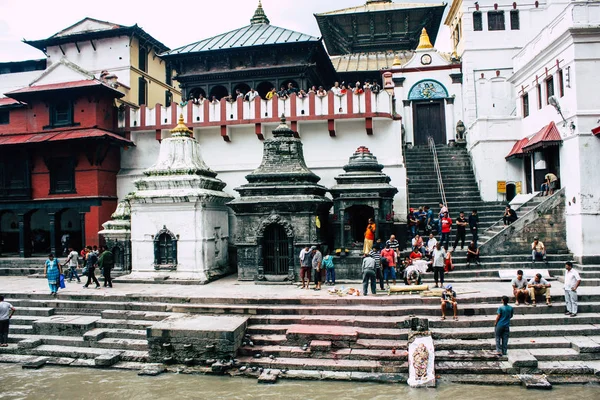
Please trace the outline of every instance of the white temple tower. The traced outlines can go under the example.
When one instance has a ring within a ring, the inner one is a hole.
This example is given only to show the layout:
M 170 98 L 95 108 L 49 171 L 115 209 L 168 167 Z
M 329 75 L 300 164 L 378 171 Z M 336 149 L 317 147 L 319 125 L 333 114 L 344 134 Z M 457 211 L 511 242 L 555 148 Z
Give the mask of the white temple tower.
M 193 138 L 192 131 L 185 126 L 181 115 L 176 127 L 171 131 L 172 136 L 162 141 L 157 162 L 144 172 L 144 177 L 135 182 L 136 190 L 128 196 L 131 207 L 132 279 L 173 279 L 207 281 L 227 273 L 229 269 L 228 258 L 228 247 L 229 235 L 227 202 L 233 198 L 221 190 L 227 185 L 217 178 L 217 174 L 206 166 L 200 155 L 200 144 Z

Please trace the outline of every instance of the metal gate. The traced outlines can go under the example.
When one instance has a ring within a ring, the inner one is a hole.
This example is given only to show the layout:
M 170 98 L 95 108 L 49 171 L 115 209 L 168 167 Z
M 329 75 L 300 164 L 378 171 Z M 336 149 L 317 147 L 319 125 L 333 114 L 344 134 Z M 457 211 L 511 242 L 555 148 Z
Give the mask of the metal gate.
M 273 224 L 265 229 L 264 238 L 263 254 L 264 266 L 264 271 L 265 275 L 287 275 L 289 267 L 289 255 L 288 238 L 284 229 L 281 225 Z

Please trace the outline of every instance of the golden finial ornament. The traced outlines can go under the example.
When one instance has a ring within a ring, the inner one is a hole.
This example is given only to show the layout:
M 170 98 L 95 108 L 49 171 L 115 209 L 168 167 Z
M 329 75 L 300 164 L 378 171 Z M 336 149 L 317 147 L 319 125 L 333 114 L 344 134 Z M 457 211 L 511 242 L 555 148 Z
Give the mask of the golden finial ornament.
M 434 47 L 431 42 L 428 34 L 425 28 L 423 28 L 422 31 L 417 49 L 417 50 L 426 49 L 433 49 Z
M 399 55 L 395 55 L 393 63 L 393 66 L 401 66 L 402 64 L 402 63 L 399 57 L 397 56 Z
M 193 135 L 193 131 L 188 128 L 185 124 L 184 121 L 183 114 L 180 114 L 178 121 L 178 123 L 176 127 L 170 131 L 173 138 L 174 137 L 192 137 Z

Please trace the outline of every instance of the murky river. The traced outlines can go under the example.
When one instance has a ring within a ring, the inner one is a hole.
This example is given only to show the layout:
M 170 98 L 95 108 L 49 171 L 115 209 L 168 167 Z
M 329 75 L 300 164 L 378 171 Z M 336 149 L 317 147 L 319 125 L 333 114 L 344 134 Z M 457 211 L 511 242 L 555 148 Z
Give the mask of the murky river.
M 600 386 L 555 386 L 551 392 L 528 391 L 520 387 L 501 387 L 454 385 L 442 385 L 435 389 L 411 389 L 404 385 L 388 385 L 363 383 L 299 381 L 284 380 L 274 385 L 259 385 L 253 379 L 191 375 L 165 374 L 155 377 L 140 377 L 133 371 L 123 371 L 51 367 L 46 367 L 40 370 L 22 370 L 20 365 L 0 364 L 0 399 L 66 399 L 70 400 L 83 399 L 119 399 L 132 400 L 167 399 L 171 400 L 190 399 L 261 399 L 308 400 L 315 399 L 332 400 L 337 399 L 378 400 L 409 399 L 467 399 L 471 400 L 514 399 L 519 398 L 557 400 L 600 400 Z

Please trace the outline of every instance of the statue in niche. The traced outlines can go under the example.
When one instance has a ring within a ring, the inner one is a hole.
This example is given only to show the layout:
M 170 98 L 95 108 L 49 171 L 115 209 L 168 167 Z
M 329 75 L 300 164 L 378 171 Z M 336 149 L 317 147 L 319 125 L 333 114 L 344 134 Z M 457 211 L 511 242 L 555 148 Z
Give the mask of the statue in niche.
M 466 128 L 462 120 L 459 120 L 456 126 L 456 138 L 457 142 L 464 142 L 465 140 L 465 136 Z

